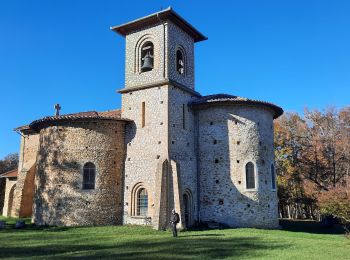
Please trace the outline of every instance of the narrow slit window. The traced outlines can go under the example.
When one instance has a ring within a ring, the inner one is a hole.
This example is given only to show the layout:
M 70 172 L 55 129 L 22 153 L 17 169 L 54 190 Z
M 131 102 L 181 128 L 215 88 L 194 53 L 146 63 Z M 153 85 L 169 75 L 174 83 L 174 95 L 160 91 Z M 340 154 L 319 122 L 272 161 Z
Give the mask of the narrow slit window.
M 182 121 L 183 129 L 186 129 L 186 125 L 185 110 L 185 104 L 183 104 L 182 109 L 182 117 L 183 123 Z
M 273 164 L 271 164 L 271 175 L 272 189 L 275 190 L 276 188 L 276 181 L 275 168 Z
M 143 128 L 145 125 L 145 102 L 142 102 L 141 115 L 141 127 Z

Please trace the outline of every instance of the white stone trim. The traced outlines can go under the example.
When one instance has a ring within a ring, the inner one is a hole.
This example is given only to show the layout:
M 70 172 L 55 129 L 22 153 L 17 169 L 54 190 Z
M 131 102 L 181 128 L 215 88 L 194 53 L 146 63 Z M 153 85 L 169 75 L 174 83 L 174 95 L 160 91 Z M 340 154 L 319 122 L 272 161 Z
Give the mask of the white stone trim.
M 252 159 L 247 159 L 249 160 L 245 160 L 243 164 L 243 175 L 244 191 L 247 192 L 255 192 L 259 190 L 259 184 L 258 173 L 258 169 L 256 161 Z M 255 186 L 255 188 L 253 189 L 247 189 L 246 182 L 246 166 L 249 162 L 253 163 L 254 167 Z

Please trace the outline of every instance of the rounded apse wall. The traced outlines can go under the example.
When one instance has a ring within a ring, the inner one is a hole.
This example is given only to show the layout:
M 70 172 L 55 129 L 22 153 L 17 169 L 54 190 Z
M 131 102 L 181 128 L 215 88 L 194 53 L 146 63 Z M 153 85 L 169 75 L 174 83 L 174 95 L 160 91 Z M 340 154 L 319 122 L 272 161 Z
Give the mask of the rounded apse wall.
M 60 122 L 54 126 L 48 126 L 40 130 L 40 142 L 37 162 L 38 166 L 35 181 L 34 209 L 33 216 L 34 222 L 38 225 L 72 226 L 77 225 L 109 225 L 122 223 L 122 178 L 124 154 L 124 122 L 111 120 L 87 120 L 81 121 Z M 95 166 L 95 171 L 91 170 L 91 174 L 86 170 L 84 181 L 84 165 Z M 96 173 L 93 181 L 93 173 Z
M 222 223 L 230 226 L 245 227 L 257 227 L 274 228 L 278 226 L 278 216 L 277 193 L 273 181 L 271 170 L 274 162 L 273 111 L 257 106 L 231 105 L 221 105 L 209 106 L 197 110 L 198 126 L 200 197 L 200 215 L 202 223 L 212 221 Z M 246 176 L 247 166 L 250 173 Z

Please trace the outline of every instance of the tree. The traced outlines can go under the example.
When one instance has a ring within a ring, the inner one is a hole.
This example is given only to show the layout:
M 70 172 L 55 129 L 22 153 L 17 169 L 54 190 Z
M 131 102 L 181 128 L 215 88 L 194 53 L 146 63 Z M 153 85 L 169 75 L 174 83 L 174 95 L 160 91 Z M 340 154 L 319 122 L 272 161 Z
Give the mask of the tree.
M 341 186 L 350 188 L 350 183 L 349 179 L 350 171 L 350 107 L 346 107 L 339 110 L 330 107 L 322 111 L 305 109 L 304 118 L 296 113 L 287 113 L 275 121 L 275 148 L 276 168 L 278 184 L 279 208 L 281 217 L 296 218 L 320 218 L 320 214 L 319 210 L 320 206 L 319 197 L 330 198 L 327 194 L 333 194 L 335 188 Z M 323 206 L 321 214 L 323 214 L 326 199 L 323 200 Z
M 303 147 L 303 140 L 306 136 L 307 126 L 304 120 L 297 113 L 287 113 L 275 121 L 275 152 L 278 189 L 280 217 L 297 218 L 301 217 L 302 212 L 301 208 L 303 207 L 302 203 L 308 200 L 304 199 L 303 180 L 300 166 L 301 154 Z
M 318 202 L 320 210 L 323 215 L 331 215 L 341 220 L 344 225 L 350 223 L 350 193 L 346 186 L 338 186 L 332 188 L 326 192 L 322 192 L 319 197 Z
M 18 165 L 19 158 L 17 153 L 12 153 L 14 154 L 8 154 L 8 155 L 3 158 L 5 159 L 0 160 L 0 174 L 4 173 L 11 170 L 15 169 L 19 166 Z
M 347 174 L 344 168 L 346 168 L 349 162 L 348 151 L 345 147 L 347 142 L 349 142 L 349 138 L 344 135 L 344 127 L 346 122 L 341 119 L 341 115 L 346 115 L 346 112 L 340 113 L 331 107 L 326 109 L 323 113 L 317 110 L 311 111 L 305 109 L 305 117 L 309 127 L 309 137 L 307 138 L 308 142 L 305 146 L 305 151 L 302 157 L 303 159 L 303 168 L 308 178 L 316 183 L 322 189 L 326 190 L 332 186 L 335 187 L 337 183 L 343 179 Z

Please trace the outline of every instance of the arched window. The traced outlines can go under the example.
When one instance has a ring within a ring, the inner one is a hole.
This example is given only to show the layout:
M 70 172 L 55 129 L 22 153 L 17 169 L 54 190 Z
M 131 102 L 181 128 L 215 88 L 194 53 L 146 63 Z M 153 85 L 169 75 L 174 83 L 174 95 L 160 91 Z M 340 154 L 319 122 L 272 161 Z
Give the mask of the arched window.
M 152 42 L 148 41 L 149 42 L 144 43 L 141 48 L 141 72 L 145 72 L 153 70 L 154 62 L 154 46 Z
M 142 188 L 138 190 L 137 195 L 137 216 L 147 216 L 148 210 L 148 197 L 147 190 L 144 188 Z
M 90 189 L 95 189 L 95 182 L 96 168 L 94 164 L 90 162 L 89 162 L 85 164 L 83 170 L 83 189 L 89 190 Z
M 185 69 L 185 64 L 184 57 L 183 53 L 179 50 L 177 50 L 176 55 L 176 69 L 179 74 L 184 75 Z
M 252 162 L 248 162 L 246 165 L 245 169 L 246 177 L 246 189 L 255 189 L 255 175 L 254 164 Z
M 275 168 L 273 164 L 271 164 L 271 177 L 272 189 L 275 190 L 276 188 L 276 181 Z

